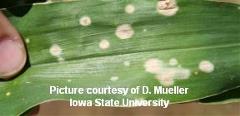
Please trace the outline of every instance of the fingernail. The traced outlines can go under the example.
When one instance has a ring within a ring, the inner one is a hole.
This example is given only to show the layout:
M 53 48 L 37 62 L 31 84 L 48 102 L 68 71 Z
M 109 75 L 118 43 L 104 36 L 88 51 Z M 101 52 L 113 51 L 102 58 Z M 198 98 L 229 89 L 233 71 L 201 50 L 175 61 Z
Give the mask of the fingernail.
M 12 76 L 18 73 L 23 67 L 25 65 L 26 59 L 24 48 L 24 46 L 18 41 L 17 41 L 13 39 L 5 38 L 1 39 L 0 37 L 0 77 L 3 79 L 7 79 Z

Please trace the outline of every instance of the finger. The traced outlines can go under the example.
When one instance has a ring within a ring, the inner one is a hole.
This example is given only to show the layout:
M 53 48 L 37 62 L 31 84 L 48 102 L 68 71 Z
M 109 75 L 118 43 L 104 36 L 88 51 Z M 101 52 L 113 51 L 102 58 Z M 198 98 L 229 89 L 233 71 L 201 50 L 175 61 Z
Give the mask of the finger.
M 6 17 L 0 12 L 0 78 L 5 79 L 7 79 L 15 75 L 24 67 L 26 60 L 26 53 L 25 48 L 20 36 L 16 30 L 10 23 Z

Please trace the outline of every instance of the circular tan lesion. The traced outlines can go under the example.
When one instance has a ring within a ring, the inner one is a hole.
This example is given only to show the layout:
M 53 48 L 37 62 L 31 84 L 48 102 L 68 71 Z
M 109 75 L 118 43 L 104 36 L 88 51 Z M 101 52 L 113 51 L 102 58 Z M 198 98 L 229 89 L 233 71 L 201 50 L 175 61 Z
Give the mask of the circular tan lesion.
M 199 70 L 205 73 L 210 73 L 214 71 L 214 64 L 211 62 L 207 60 L 204 60 L 200 62 L 199 65 Z
M 131 25 L 129 24 L 121 24 L 123 25 L 119 25 L 116 30 L 115 33 L 116 36 L 120 39 L 127 39 L 132 38 L 132 37 L 134 34 L 135 33 Z
M 57 56 L 55 57 L 61 56 L 62 52 L 62 49 L 61 48 L 58 44 L 54 44 L 50 47 L 49 51 L 52 56 Z
M 156 79 L 160 81 L 160 83 L 164 86 L 172 86 L 174 83 L 174 78 L 172 77 L 174 77 L 176 72 L 173 70 L 167 70 L 163 72 L 161 73 L 163 74 L 158 74 L 156 77 Z
M 171 62 L 171 59 L 174 65 L 173 67 L 171 64 L 167 64 L 160 60 L 156 58 L 150 58 L 152 59 L 148 59 L 144 64 L 144 67 L 146 72 L 154 74 L 156 79 L 164 86 L 171 86 L 173 85 L 175 80 L 184 80 L 188 79 L 191 75 L 191 73 L 190 69 L 179 67 L 176 66 L 178 63 L 176 59 L 174 58 L 170 59 Z
M 90 17 L 88 16 L 84 16 L 80 18 L 79 23 L 80 25 L 85 26 L 90 26 L 92 22 Z
M 159 74 L 160 71 L 161 73 L 162 64 L 163 66 L 162 61 L 159 60 L 155 58 L 150 58 L 152 59 L 148 59 L 145 63 L 144 65 L 145 71 L 153 74 Z
M 104 50 L 109 48 L 110 46 L 110 42 L 108 40 L 104 39 L 102 40 L 101 40 L 99 44 L 99 48 L 100 48 Z
M 157 7 L 156 8 L 158 13 L 165 16 L 172 16 L 176 14 L 179 9 L 179 7 L 177 5 L 176 0 L 161 0 L 157 2 Z
M 133 14 L 135 11 L 135 6 L 132 4 L 128 4 L 125 8 L 125 12 L 128 14 Z

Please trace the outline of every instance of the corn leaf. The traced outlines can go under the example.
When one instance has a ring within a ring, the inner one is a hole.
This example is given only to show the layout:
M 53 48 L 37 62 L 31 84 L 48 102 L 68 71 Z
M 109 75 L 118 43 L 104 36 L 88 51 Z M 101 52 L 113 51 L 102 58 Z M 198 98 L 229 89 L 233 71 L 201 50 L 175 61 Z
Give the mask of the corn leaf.
M 240 101 L 239 97 L 240 99 L 240 89 L 239 87 L 228 91 L 215 96 L 213 96 L 203 99 L 200 100 L 201 103 L 208 104 L 224 104 L 236 102 L 239 102 Z

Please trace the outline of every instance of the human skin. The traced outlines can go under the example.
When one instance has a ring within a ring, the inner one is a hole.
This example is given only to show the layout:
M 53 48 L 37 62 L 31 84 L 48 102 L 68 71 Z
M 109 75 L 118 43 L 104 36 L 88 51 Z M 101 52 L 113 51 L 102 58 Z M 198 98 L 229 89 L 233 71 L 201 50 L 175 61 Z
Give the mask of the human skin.
M 22 41 L 21 37 L 17 31 L 11 24 L 1 11 L 0 12 L 0 79 L 5 79 L 3 80 L 9 79 L 13 77 L 21 71 L 21 70 L 24 66 L 26 62 L 26 52 L 23 41 Z

